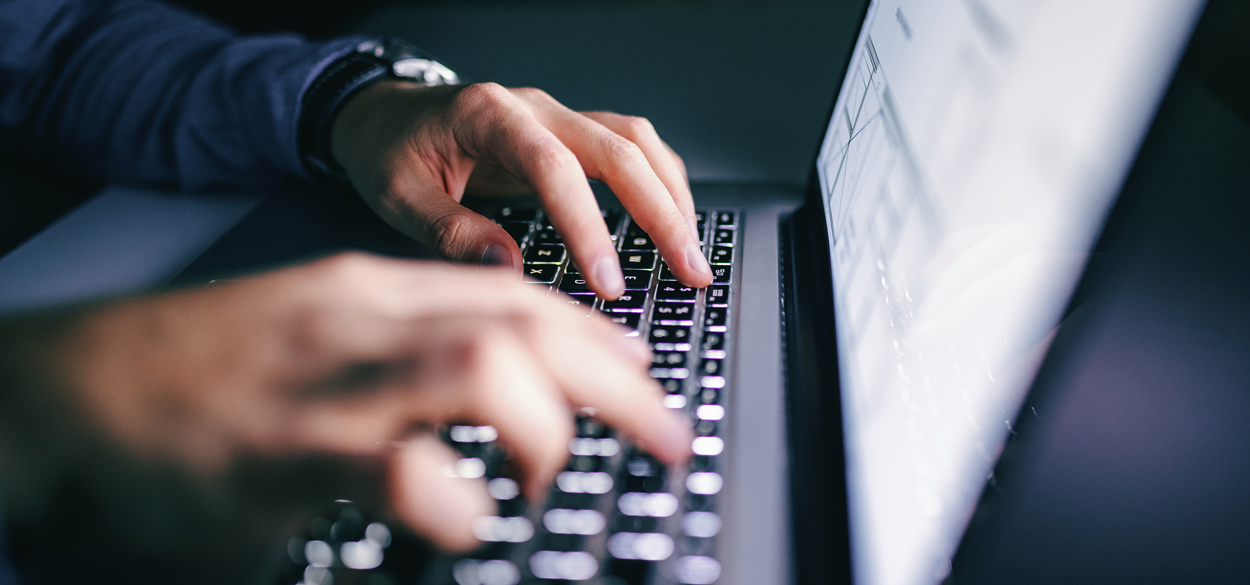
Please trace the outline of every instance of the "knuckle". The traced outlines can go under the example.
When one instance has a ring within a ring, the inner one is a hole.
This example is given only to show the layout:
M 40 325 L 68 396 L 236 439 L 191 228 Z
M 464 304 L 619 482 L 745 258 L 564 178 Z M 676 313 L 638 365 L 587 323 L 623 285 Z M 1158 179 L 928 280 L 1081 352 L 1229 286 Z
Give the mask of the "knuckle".
M 486 82 L 469 85 L 459 93 L 458 99 L 475 107 L 496 107 L 505 104 L 511 95 L 507 89 L 497 83 Z
M 324 276 L 331 281 L 346 284 L 358 282 L 360 278 L 375 269 L 376 260 L 365 253 L 351 251 L 339 253 L 317 262 L 318 267 Z
M 522 87 L 520 88 L 515 88 L 512 90 L 517 96 L 527 100 L 528 101 L 555 101 L 547 92 L 538 88 L 530 87 Z
M 623 127 L 630 138 L 638 138 L 649 135 L 655 134 L 655 129 L 651 122 L 645 117 L 633 116 L 623 116 Z
M 604 147 L 611 158 L 621 164 L 633 166 L 647 163 L 641 150 L 635 143 L 627 139 L 617 135 L 608 135 L 605 139 Z
M 538 168 L 554 169 L 574 167 L 580 164 L 575 155 L 566 147 L 560 144 L 549 141 L 542 141 L 534 146 L 533 159 Z
M 457 258 L 463 250 L 465 244 L 464 239 L 465 235 L 471 231 L 470 226 L 472 222 L 471 218 L 464 214 L 452 212 L 435 219 L 431 226 L 432 242 L 438 251 L 446 257 Z

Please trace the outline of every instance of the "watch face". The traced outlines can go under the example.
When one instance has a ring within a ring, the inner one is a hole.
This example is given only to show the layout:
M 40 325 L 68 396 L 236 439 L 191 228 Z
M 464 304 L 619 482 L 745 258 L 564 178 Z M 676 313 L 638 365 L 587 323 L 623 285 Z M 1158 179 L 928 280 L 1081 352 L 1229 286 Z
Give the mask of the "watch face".
M 395 76 L 405 79 L 411 79 L 429 85 L 455 84 L 459 82 L 458 76 L 452 71 L 437 61 L 419 58 L 405 58 L 394 61 L 392 65 L 392 70 Z

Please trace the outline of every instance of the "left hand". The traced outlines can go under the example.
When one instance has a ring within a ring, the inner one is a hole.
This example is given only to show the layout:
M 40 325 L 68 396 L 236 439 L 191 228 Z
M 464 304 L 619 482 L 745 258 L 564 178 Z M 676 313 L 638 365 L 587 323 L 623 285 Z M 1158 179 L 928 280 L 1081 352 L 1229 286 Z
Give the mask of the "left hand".
M 695 234 L 695 210 L 682 161 L 658 136 L 648 120 L 604 112 L 576 113 L 537 88 L 508 89 L 495 84 L 425 87 L 401 81 L 386 81 L 371 86 L 349 101 L 333 124 L 331 152 L 368 204 L 393 226 L 454 260 L 521 267 L 520 249 L 500 226 L 459 204 L 467 188 L 476 187 L 491 192 L 518 192 L 528 186 L 537 196 L 591 286 L 603 298 L 614 299 L 625 291 L 617 255 L 586 177 L 602 180 L 612 189 L 640 226 L 650 235 L 675 276 L 686 285 L 701 287 L 711 284 L 712 276 Z

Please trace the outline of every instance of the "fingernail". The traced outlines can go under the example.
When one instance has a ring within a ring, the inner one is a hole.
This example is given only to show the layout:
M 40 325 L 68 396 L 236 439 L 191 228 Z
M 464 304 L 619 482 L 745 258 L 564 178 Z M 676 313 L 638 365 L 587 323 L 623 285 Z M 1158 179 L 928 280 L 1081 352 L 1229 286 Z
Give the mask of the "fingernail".
M 491 244 L 484 251 L 481 258 L 481 265 L 488 266 L 505 266 L 512 267 L 512 260 L 511 255 L 505 247 L 499 244 Z
M 601 292 L 613 298 L 618 296 L 624 292 L 625 285 L 619 265 L 615 262 L 615 258 L 605 256 L 596 261 L 594 266 L 593 273 L 595 280 L 603 289 Z
M 701 276 L 711 277 L 711 271 L 706 259 L 697 243 L 690 243 L 686 249 L 686 258 L 689 268 Z

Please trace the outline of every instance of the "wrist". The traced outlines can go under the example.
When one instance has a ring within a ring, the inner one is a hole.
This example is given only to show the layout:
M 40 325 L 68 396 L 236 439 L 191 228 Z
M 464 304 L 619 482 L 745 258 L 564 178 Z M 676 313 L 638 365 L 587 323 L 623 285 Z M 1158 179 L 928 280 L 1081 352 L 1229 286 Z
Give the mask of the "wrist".
M 346 177 L 333 149 L 333 134 L 337 119 L 347 104 L 359 94 L 377 83 L 388 80 L 401 80 L 421 86 L 429 86 L 459 83 L 456 74 L 412 45 L 398 39 L 385 38 L 361 42 L 354 50 L 331 63 L 313 80 L 302 96 L 297 138 L 302 161 L 309 172 L 316 177 L 329 180 L 334 183 L 345 184 Z

